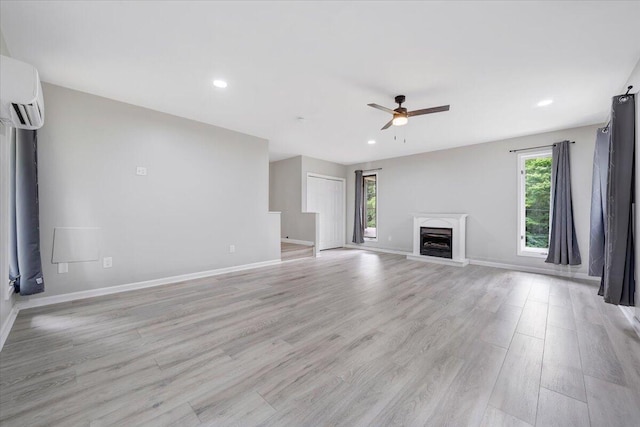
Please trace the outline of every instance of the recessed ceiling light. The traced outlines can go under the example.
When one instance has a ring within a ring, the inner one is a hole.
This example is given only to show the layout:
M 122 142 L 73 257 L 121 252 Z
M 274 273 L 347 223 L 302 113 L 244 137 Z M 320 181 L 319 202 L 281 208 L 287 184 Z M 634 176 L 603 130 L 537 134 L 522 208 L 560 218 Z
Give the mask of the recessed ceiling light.
M 376 141 L 374 140 L 368 140 L 368 144 L 372 145 L 376 143 Z
M 539 102 L 537 104 L 538 107 L 542 107 L 550 105 L 554 102 L 553 101 L 552 99 L 544 99 L 546 100 L 542 100 Z
M 219 80 L 217 79 L 213 81 L 213 85 L 218 88 L 226 88 L 228 85 L 226 81 L 222 80 Z

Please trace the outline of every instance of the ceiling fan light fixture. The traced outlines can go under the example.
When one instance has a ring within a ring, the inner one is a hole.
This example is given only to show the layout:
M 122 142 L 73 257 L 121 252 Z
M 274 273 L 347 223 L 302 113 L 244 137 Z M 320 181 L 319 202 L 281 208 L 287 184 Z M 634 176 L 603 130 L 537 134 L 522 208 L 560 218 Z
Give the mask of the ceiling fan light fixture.
M 402 126 L 408 124 L 408 117 L 420 116 L 422 115 L 441 112 L 449 111 L 451 105 L 446 105 L 410 111 L 401 105 L 405 102 L 406 97 L 403 95 L 399 95 L 395 97 L 395 102 L 399 105 L 395 110 L 373 103 L 366 104 L 370 107 L 392 114 L 393 118 L 380 129 L 385 130 L 392 126 Z
M 406 116 L 398 114 L 396 114 L 393 119 L 392 122 L 394 126 L 402 126 L 408 123 L 408 119 Z

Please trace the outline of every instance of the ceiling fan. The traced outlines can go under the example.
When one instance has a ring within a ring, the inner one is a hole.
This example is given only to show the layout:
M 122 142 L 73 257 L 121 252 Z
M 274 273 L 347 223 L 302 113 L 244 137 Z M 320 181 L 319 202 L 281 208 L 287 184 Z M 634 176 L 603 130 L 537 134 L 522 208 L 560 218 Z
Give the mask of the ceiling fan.
M 400 106 L 393 110 L 374 103 L 366 104 L 369 106 L 384 111 L 393 115 L 393 118 L 380 129 L 384 130 L 390 127 L 391 125 L 400 126 L 407 124 L 409 116 L 410 117 L 422 115 L 440 112 L 449 111 L 450 105 L 446 105 L 435 107 L 411 111 L 407 111 L 407 109 L 401 106 L 405 102 L 405 95 L 399 95 L 395 97 L 395 102 Z

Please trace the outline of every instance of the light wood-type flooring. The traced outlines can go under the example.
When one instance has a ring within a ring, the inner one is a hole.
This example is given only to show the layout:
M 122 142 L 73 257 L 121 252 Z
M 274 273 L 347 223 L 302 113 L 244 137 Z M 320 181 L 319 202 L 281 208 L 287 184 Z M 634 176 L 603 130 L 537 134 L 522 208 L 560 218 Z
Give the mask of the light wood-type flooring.
M 281 242 L 281 260 L 284 261 L 314 256 L 314 247 L 305 245 L 297 244 L 286 242 Z
M 323 256 L 199 280 L 35 309 L 21 311 L 0 357 L 0 424 L 4 426 L 60 425 L 179 426 L 213 425 L 318 426 L 336 425 L 521 426 L 640 426 L 640 341 L 618 308 L 601 302 L 595 283 L 477 266 L 455 267 L 409 261 L 400 256 L 344 249 L 322 252 Z

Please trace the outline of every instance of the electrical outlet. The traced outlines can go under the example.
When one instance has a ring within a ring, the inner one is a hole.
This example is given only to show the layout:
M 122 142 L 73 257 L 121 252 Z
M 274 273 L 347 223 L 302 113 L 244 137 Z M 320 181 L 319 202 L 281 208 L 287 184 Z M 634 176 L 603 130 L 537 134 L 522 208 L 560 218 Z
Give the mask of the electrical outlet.
M 58 274 L 61 274 L 68 273 L 68 263 L 64 262 L 63 263 L 59 263 L 57 264 L 58 268 Z
M 104 257 L 103 260 L 103 268 L 110 268 L 113 266 L 112 257 Z
M 230 245 L 229 248 L 229 253 L 234 253 L 235 251 L 235 245 Z
M 138 166 L 136 169 L 136 175 L 142 176 L 146 176 L 147 174 L 147 169 L 146 167 Z

